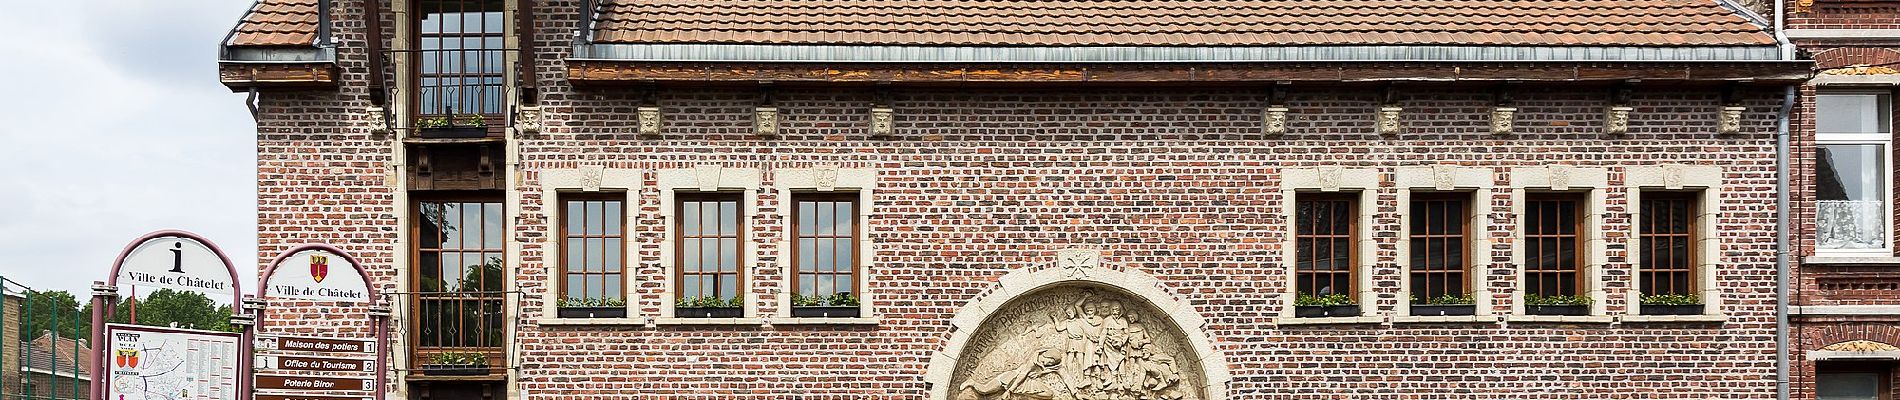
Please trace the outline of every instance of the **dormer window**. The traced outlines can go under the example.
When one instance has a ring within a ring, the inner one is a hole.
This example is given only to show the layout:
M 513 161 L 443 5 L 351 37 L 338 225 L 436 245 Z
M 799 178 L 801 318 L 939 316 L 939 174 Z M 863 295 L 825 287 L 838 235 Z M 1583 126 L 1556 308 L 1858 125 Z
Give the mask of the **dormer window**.
M 436 0 L 418 2 L 417 43 L 418 55 L 414 68 L 419 89 L 415 92 L 418 115 L 425 126 L 435 122 L 446 122 L 452 125 L 469 125 L 475 117 L 482 118 L 481 125 L 491 125 L 498 122 L 505 109 L 503 84 L 506 69 L 504 53 L 504 36 L 507 26 L 503 2 L 498 0 Z

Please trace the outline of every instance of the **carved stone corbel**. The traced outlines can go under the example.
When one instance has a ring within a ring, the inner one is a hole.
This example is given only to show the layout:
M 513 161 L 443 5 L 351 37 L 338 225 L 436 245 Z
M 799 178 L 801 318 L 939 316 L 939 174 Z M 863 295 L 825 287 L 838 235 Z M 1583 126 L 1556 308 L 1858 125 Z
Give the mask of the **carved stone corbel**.
M 527 134 L 539 133 L 542 129 L 543 125 L 543 115 L 540 107 L 536 106 L 522 106 L 518 108 L 515 120 L 515 128 L 518 133 Z
M 1398 136 L 1402 131 L 1402 126 L 1400 122 L 1400 117 L 1403 110 L 1402 107 L 1388 106 L 1379 109 L 1377 120 L 1377 131 L 1380 135 L 1389 136 Z
M 366 109 L 365 121 L 371 134 L 380 135 L 388 134 L 390 132 L 384 108 L 379 106 L 371 106 Z
M 754 114 L 754 121 L 755 135 L 763 137 L 775 137 L 779 135 L 779 110 L 775 107 L 755 107 Z
M 661 135 L 662 117 L 660 107 L 644 106 L 637 109 L 637 133 L 641 136 L 651 137 Z
M 1283 106 L 1270 106 L 1265 109 L 1264 116 L 1264 121 L 1263 134 L 1270 136 L 1281 136 L 1286 134 L 1288 130 L 1288 108 Z
M 1604 133 L 1611 135 L 1626 135 L 1629 130 L 1629 119 L 1634 107 L 1630 107 L 1633 89 L 1627 85 L 1620 85 L 1611 92 L 1611 104 L 1607 107 L 1604 126 Z
M 1491 133 L 1497 135 L 1510 134 L 1514 132 L 1515 126 L 1514 118 L 1518 108 L 1512 107 L 1497 107 L 1493 109 L 1491 117 Z
M 1720 113 L 1718 123 L 1718 134 L 1729 135 L 1741 133 L 1743 115 L 1747 107 L 1739 106 L 1724 106 Z

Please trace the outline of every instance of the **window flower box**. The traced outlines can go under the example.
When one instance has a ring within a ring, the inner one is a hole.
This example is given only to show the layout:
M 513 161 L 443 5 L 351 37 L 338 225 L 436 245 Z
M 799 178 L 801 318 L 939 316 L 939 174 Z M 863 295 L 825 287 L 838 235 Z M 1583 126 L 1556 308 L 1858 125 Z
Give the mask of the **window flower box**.
M 420 118 L 415 122 L 416 136 L 424 138 L 480 138 L 488 136 L 488 127 L 485 118 L 479 115 L 460 115 L 458 116 L 437 116 Z
M 1468 316 L 1475 315 L 1476 309 L 1476 304 L 1414 304 L 1410 306 L 1410 313 L 1414 316 Z
M 1347 305 L 1307 306 L 1296 306 L 1294 316 L 1298 318 L 1344 317 L 1352 317 L 1359 316 L 1361 312 L 1360 306 L 1355 304 L 1349 304 Z
M 1699 315 L 1704 314 L 1706 305 L 1696 304 L 1694 305 L 1640 305 L 1640 311 L 1642 315 Z
M 791 311 L 792 317 L 844 318 L 854 318 L 860 316 L 860 311 L 859 307 L 853 306 L 814 306 L 810 307 L 793 307 Z
M 476 376 L 487 375 L 490 369 L 484 365 L 462 365 L 440 364 L 424 364 L 419 367 L 423 375 L 436 376 Z
M 675 316 L 682 318 L 742 318 L 744 315 L 744 309 L 739 307 L 675 307 Z
M 1590 312 L 1590 305 L 1526 305 L 1526 313 L 1532 315 L 1573 316 L 1587 316 Z
M 625 318 L 627 314 L 627 309 L 624 306 L 620 307 L 563 307 L 558 309 L 558 316 L 561 318 Z

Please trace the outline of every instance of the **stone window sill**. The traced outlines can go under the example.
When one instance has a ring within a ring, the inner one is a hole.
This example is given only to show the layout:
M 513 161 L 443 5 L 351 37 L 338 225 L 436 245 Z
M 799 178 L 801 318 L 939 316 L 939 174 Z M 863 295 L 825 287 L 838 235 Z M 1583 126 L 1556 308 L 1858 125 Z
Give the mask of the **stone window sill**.
M 1727 321 L 1728 317 L 1726 315 L 1716 314 L 1714 315 L 1626 315 L 1621 318 L 1621 322 L 1626 323 L 1723 323 Z
M 1498 317 L 1493 315 L 1470 315 L 1468 316 L 1394 316 L 1392 322 L 1396 324 L 1413 323 L 1474 323 L 1479 324 L 1496 323 L 1500 322 Z
M 1609 324 L 1616 321 L 1614 317 L 1603 315 L 1579 316 L 1529 315 L 1509 315 L 1505 321 L 1515 323 L 1570 323 L 1593 324 Z
M 1805 265 L 1832 265 L 1855 266 L 1889 266 L 1900 267 L 1900 257 L 1860 256 L 1814 256 L 1804 258 L 1801 262 Z
M 1280 317 L 1275 320 L 1275 325 L 1319 325 L 1342 324 L 1379 324 L 1384 322 L 1384 318 L 1380 316 L 1373 316 L 1343 317 L 1312 317 L 1308 318 L 1286 317 Z

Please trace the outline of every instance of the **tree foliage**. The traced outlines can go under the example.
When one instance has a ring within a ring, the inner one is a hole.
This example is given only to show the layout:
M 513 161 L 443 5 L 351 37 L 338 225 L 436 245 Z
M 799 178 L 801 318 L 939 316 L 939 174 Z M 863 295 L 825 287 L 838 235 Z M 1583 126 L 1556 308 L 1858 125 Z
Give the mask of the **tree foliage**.
M 230 305 L 220 305 L 198 292 L 158 289 L 136 303 L 138 325 L 235 332 L 229 324 L 232 309 Z M 24 293 L 25 300 L 19 305 L 22 315 L 18 340 L 31 340 L 48 331 L 55 331 L 60 337 L 85 339 L 90 337 L 92 306 L 89 301 L 82 305 L 74 295 L 67 291 L 28 291 Z M 133 305 L 121 296 L 113 315 L 106 320 L 111 323 L 130 323 Z M 19 298 L 7 298 L 8 302 L 20 302 Z M 9 309 L 16 304 L 8 304 Z

